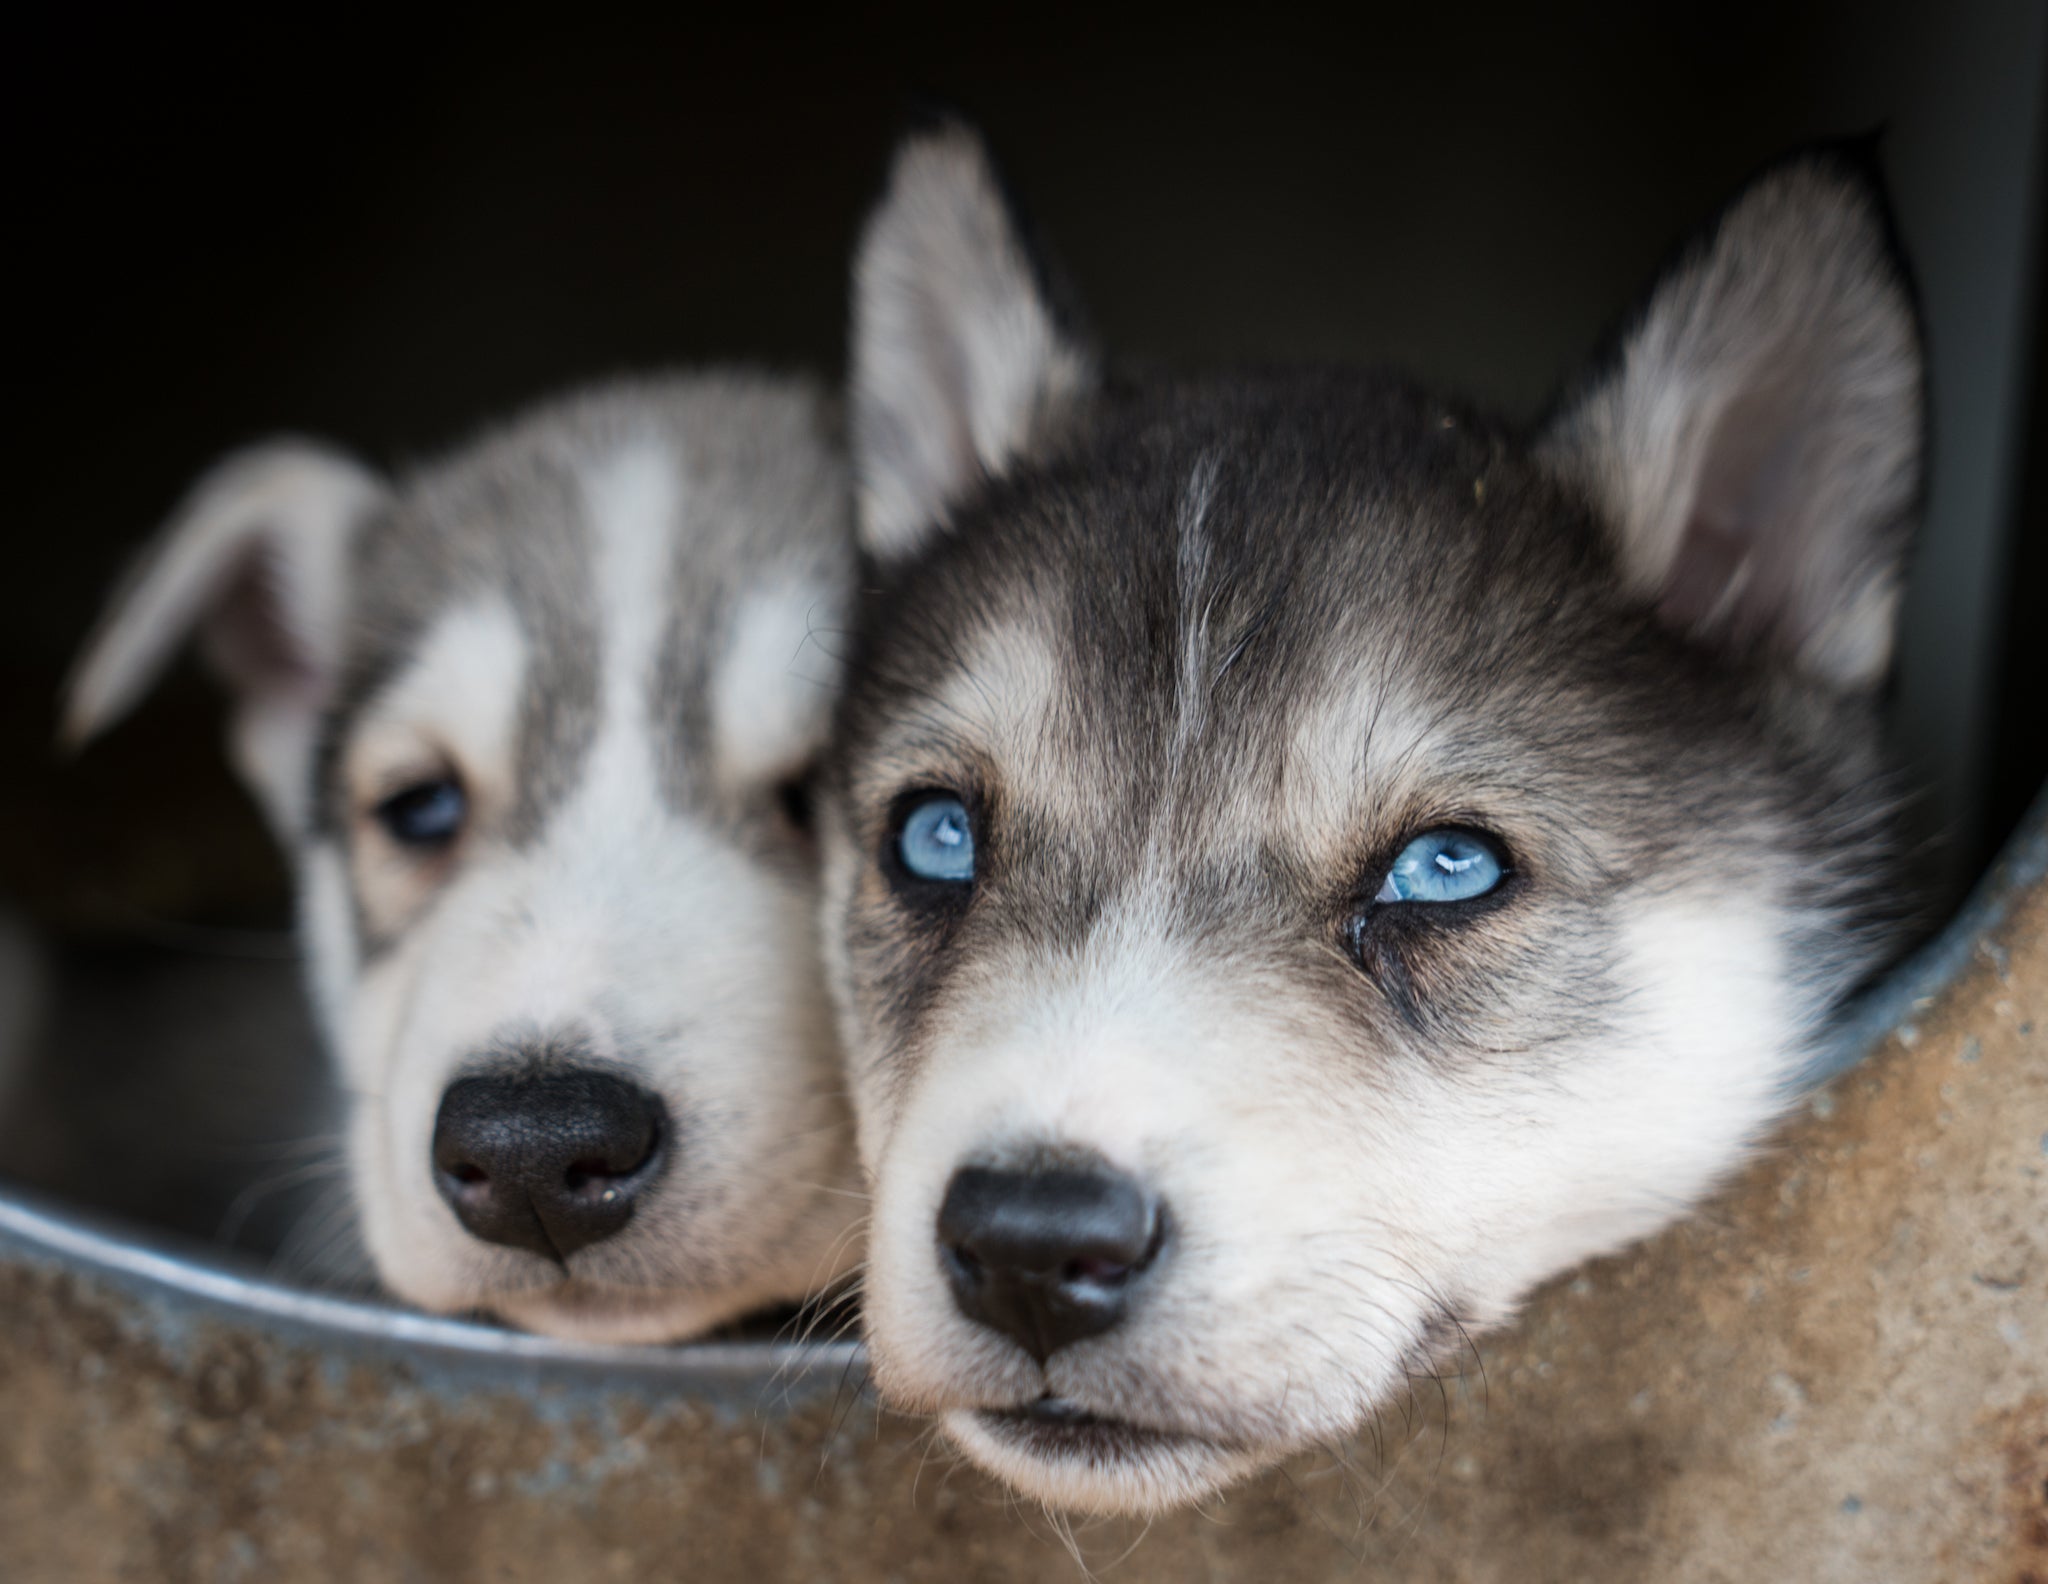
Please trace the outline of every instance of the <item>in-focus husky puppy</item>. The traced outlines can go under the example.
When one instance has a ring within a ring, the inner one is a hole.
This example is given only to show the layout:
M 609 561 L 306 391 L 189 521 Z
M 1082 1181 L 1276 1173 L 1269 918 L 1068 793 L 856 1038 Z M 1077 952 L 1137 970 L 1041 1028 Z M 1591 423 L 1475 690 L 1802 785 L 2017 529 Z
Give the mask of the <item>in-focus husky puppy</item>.
M 1756 181 L 1666 273 L 1613 356 L 1531 434 L 1383 375 L 1321 370 L 1114 383 L 1054 308 L 973 135 L 945 127 L 907 142 L 858 256 L 852 420 L 861 532 L 875 564 L 830 770 L 824 915 L 874 1213 L 864 1304 L 878 1387 L 895 1405 L 936 1414 L 967 1455 L 1029 1494 L 1071 1509 L 1148 1511 L 1195 1499 L 1298 1448 L 1353 1432 L 1419 1362 L 1506 1315 L 1534 1282 L 1664 1224 L 1727 1173 L 1778 1112 L 1809 1037 L 1886 949 L 1901 908 L 1873 694 L 1885 672 L 1921 471 L 1922 375 L 1916 324 L 1872 186 L 1848 153 L 1795 158 Z
M 396 483 L 323 446 L 282 440 L 230 458 L 205 477 L 113 602 L 75 677 L 65 730 L 81 742 L 125 712 L 193 629 L 233 692 L 232 755 L 296 864 L 313 999 L 354 1104 L 349 1133 L 350 1178 L 369 1252 L 394 1291 L 434 1311 L 486 1309 L 533 1330 L 600 1342 L 674 1339 L 829 1282 L 851 1259 L 853 1153 L 814 938 L 816 863 L 802 823 L 801 784 L 824 738 L 837 677 L 833 646 L 814 639 L 842 622 L 854 562 L 845 482 L 824 399 L 808 385 L 745 374 L 619 385 L 551 404 Z

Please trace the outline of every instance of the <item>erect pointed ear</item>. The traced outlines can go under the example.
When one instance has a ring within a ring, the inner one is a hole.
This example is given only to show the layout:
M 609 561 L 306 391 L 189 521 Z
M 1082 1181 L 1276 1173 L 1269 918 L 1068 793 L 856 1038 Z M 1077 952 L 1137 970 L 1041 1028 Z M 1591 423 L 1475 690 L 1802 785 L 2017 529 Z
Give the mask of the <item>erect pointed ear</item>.
M 315 732 L 339 671 L 344 631 L 348 545 L 358 525 L 386 496 L 385 484 L 346 456 L 308 442 L 282 439 L 232 456 L 204 475 L 115 592 L 72 672 L 63 713 L 62 740 L 75 748 L 113 724 L 133 707 L 188 637 L 197 636 L 204 654 L 235 696 L 230 745 L 236 767 L 257 795 L 279 836 L 292 840 L 303 830 Z
M 1062 324 L 981 139 L 963 123 L 944 122 L 904 140 L 895 155 L 885 196 L 868 223 L 856 257 L 853 297 L 851 431 L 863 548 L 885 559 L 912 551 L 978 483 L 1025 455 L 1067 408 L 1096 383 L 1095 359 Z
M 1675 627 L 1726 650 L 1764 648 L 1839 690 L 1867 690 L 1882 681 L 1890 661 L 1904 565 L 1921 496 L 1925 423 L 1923 361 L 1918 324 L 1874 175 L 1847 150 L 1802 155 L 1771 169 L 1741 193 L 1709 232 L 1663 276 L 1611 365 L 1553 419 L 1539 445 L 1549 464 L 1587 488 L 1613 528 L 1626 579 Z

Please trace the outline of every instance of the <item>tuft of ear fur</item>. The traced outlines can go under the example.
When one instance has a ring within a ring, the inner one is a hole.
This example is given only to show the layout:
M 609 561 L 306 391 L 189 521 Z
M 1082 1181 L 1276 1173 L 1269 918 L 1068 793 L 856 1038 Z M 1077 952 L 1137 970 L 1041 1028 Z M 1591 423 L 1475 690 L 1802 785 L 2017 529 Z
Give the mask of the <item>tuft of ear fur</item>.
M 130 711 L 188 638 L 198 636 L 203 653 L 236 697 L 230 745 L 237 769 L 259 798 L 280 837 L 296 837 L 306 816 L 307 778 L 319 716 L 337 677 L 343 640 L 347 549 L 354 529 L 387 495 L 382 479 L 344 455 L 308 441 L 279 440 L 230 456 L 204 475 L 119 586 L 80 656 L 67 687 L 61 732 L 64 746 L 78 748 Z
M 1673 627 L 1724 650 L 1762 649 L 1787 659 L 1806 676 L 1846 692 L 1874 688 L 1889 670 L 1904 564 L 1921 495 L 1925 422 L 1923 361 L 1918 322 L 1875 179 L 1844 150 L 1798 155 L 1755 179 L 1660 279 L 1609 366 L 1549 423 L 1539 445 L 1548 464 L 1589 491 L 1615 531 L 1625 578 Z
M 906 137 L 896 152 L 885 195 L 867 224 L 856 258 L 853 301 L 851 433 L 863 547 L 884 560 L 912 552 L 984 477 L 997 475 L 1031 448 L 1061 412 L 1096 384 L 1095 358 L 1061 324 L 980 135 L 957 121 Z

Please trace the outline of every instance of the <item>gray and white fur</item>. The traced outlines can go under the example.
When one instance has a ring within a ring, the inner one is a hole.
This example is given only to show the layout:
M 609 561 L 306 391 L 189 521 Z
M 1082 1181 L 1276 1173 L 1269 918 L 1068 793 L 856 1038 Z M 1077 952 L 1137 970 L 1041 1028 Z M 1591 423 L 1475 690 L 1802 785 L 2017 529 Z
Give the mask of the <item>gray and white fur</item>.
M 825 939 L 874 1209 L 864 1305 L 877 1387 L 897 1408 L 936 1416 L 965 1455 L 1026 1494 L 1067 1510 L 1144 1513 L 1195 1501 L 1296 1451 L 1351 1434 L 1408 1382 L 1559 1270 L 1653 1232 L 1725 1179 L 1782 1112 L 1792 1074 L 1840 998 L 1883 961 L 1907 912 L 1877 710 L 1921 477 L 1922 369 L 1916 320 L 1872 184 L 1849 151 L 1819 151 L 1768 170 L 1673 262 L 1610 357 L 1527 432 L 1380 372 L 1290 369 L 1119 381 L 1063 322 L 974 134 L 947 124 L 905 143 L 857 258 L 852 422 L 868 585 L 827 779 Z M 1442 906 L 1380 900 L 1393 857 L 1420 832 L 1483 832 L 1506 871 L 1489 895 Z M 904 811 L 942 793 L 972 815 L 973 880 L 940 886 L 904 870 Z M 1003 1231 L 1002 1271 L 961 1226 Z M 1100 1231 L 1123 1207 L 1139 1219 L 1126 1249 Z
M 610 1343 L 673 1340 L 826 1286 L 853 1262 L 856 1170 L 814 937 L 816 854 L 789 795 L 808 773 L 827 731 L 854 562 L 846 481 L 831 404 L 810 383 L 737 372 L 622 383 L 548 404 L 395 481 L 324 445 L 282 439 L 233 456 L 205 476 L 114 598 L 71 683 L 65 732 L 81 743 L 125 713 L 192 634 L 232 691 L 231 754 L 295 866 L 312 999 L 352 1105 L 346 1152 L 362 1233 L 383 1281 L 431 1311 L 484 1311 L 555 1336 Z

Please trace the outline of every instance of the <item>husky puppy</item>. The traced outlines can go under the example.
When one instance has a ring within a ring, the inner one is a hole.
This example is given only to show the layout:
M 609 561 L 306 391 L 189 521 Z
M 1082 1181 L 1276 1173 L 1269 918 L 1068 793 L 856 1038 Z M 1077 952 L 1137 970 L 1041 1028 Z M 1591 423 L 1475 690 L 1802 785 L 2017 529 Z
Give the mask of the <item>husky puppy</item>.
M 879 1391 L 900 1408 L 937 1415 L 966 1455 L 1028 1495 L 1070 1510 L 1149 1512 L 1196 1500 L 1297 1449 L 1354 1432 L 1421 1364 L 1507 1316 L 1535 1282 L 1662 1226 L 1728 1174 L 1779 1112 L 1809 1039 L 1890 947 L 1901 903 L 1874 694 L 1885 675 L 1921 470 L 1922 368 L 1916 323 L 1874 188 L 1850 152 L 1813 153 L 1767 172 L 1676 260 L 1614 352 L 1532 433 L 1382 374 L 1320 369 L 1114 382 L 1056 306 L 975 136 L 946 124 L 906 142 L 857 258 L 852 413 L 859 523 L 873 565 L 828 774 L 825 924 L 864 1161 L 876 1190 L 864 1311 Z
M 853 1152 L 814 937 L 816 866 L 801 790 L 828 727 L 837 650 L 816 637 L 842 623 L 854 565 L 847 491 L 827 401 L 808 384 L 739 373 L 621 384 L 550 404 L 397 481 L 321 445 L 283 439 L 231 457 L 205 476 L 117 595 L 75 673 L 64 730 L 80 743 L 120 717 L 194 631 L 233 694 L 231 754 L 295 865 L 312 998 L 352 1104 L 349 1177 L 368 1251 L 392 1290 L 433 1311 L 481 1310 L 558 1337 L 613 1343 L 673 1340 L 828 1283 L 851 1261 Z

